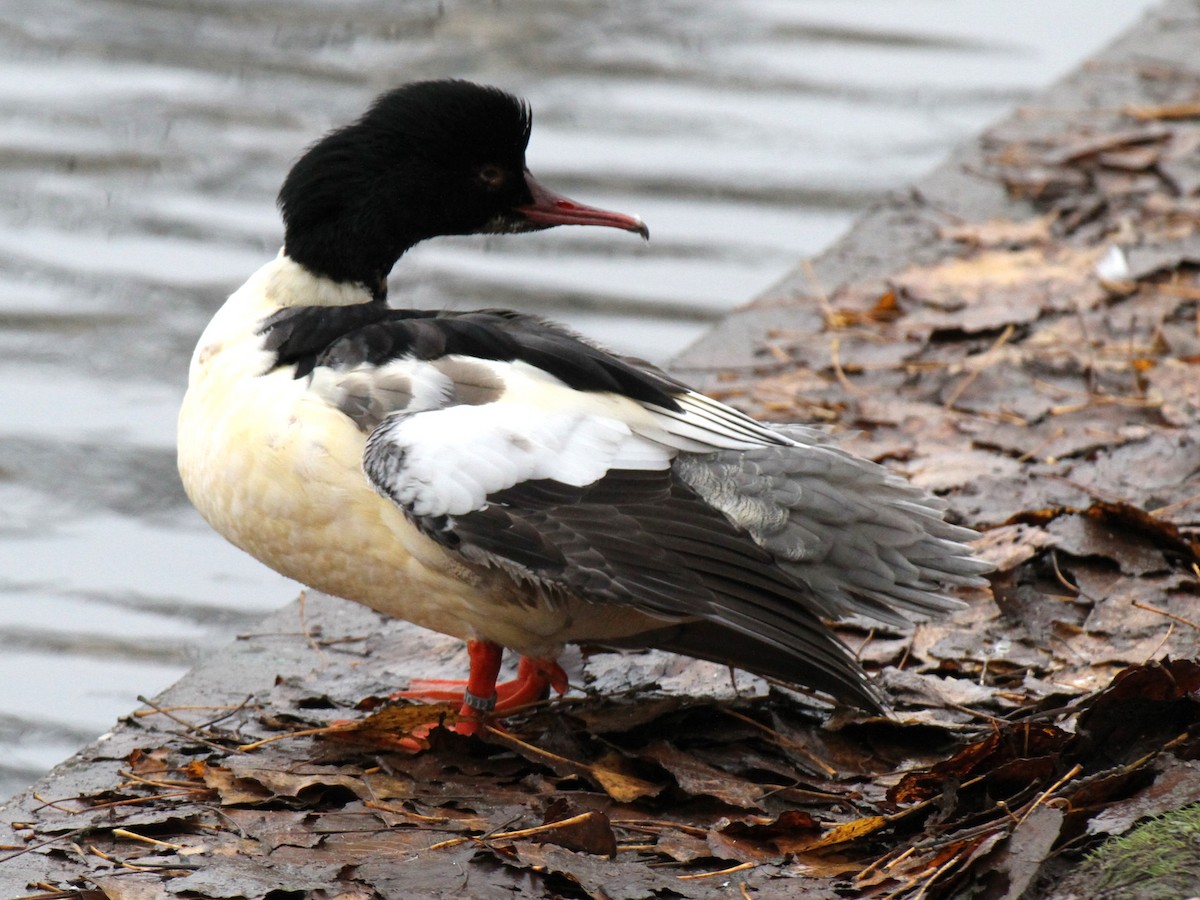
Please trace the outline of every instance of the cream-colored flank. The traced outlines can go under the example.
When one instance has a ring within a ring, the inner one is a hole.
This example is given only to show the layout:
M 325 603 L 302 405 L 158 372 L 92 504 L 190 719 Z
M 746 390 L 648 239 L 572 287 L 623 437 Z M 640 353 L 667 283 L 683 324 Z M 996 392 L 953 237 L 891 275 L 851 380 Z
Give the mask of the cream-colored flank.
M 602 640 L 635 634 L 661 623 L 632 610 L 599 606 L 574 599 L 551 599 L 499 569 L 469 566 L 420 533 L 395 504 L 376 493 L 361 470 L 367 434 L 304 378 L 294 379 L 291 366 L 269 371 L 275 355 L 262 349 L 261 322 L 277 310 L 296 305 L 347 305 L 370 300 L 365 290 L 314 276 L 282 254 L 263 267 L 229 298 L 202 334 L 191 363 L 188 389 L 179 418 L 178 468 L 189 497 L 207 521 L 228 540 L 282 574 L 318 590 L 362 603 L 376 610 L 457 637 L 489 640 L 531 656 L 555 656 L 562 643 L 578 639 Z M 626 400 L 621 412 L 648 419 L 643 407 Z

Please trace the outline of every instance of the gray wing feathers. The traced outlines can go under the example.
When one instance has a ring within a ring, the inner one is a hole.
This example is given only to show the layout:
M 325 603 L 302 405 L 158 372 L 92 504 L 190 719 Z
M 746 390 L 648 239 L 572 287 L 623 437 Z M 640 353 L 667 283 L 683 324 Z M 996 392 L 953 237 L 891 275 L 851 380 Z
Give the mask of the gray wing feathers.
M 751 541 L 716 510 L 666 472 L 615 471 L 594 485 L 580 487 L 527 483 L 493 496 L 487 508 L 442 520 L 415 519 L 427 534 L 474 563 L 501 567 L 515 577 L 587 602 L 631 607 L 660 619 L 664 629 L 618 642 L 623 646 L 663 646 L 817 687 L 871 709 L 879 709 L 880 700 L 842 644 L 823 626 L 800 587 L 774 564 L 769 550 Z M 764 653 L 776 663 L 765 667 L 759 662 Z M 726 641 L 714 637 L 725 628 Z
M 778 432 L 793 442 L 793 446 L 679 455 L 673 466 L 678 477 L 774 557 L 783 570 L 810 589 L 818 612 L 833 619 L 860 613 L 891 624 L 904 624 L 906 614 L 933 615 L 962 605 L 940 593 L 946 585 L 981 585 L 989 565 L 973 557 L 965 542 L 976 536 L 973 531 L 944 521 L 944 504 L 878 465 L 853 456 L 832 445 L 828 436 L 809 427 L 780 427 Z

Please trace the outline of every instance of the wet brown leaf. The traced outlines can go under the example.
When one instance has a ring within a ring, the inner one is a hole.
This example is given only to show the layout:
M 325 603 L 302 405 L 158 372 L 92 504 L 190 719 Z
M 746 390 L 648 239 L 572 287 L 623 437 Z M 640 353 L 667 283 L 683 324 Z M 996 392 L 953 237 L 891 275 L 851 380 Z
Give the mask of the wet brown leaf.
M 817 841 L 820 834 L 820 826 L 809 814 L 796 810 L 790 810 L 773 819 L 748 819 L 719 825 L 708 833 L 708 845 L 716 856 L 741 862 L 759 862 L 779 859 L 786 855 L 811 849 Z
M 962 783 L 972 778 L 999 775 L 1002 782 L 1019 788 L 1045 776 L 1054 769 L 1058 755 L 1071 736 L 1057 727 L 1041 724 L 1025 723 L 1018 726 L 1007 726 L 994 731 L 981 740 L 968 744 L 947 760 L 932 767 L 928 771 L 908 774 L 888 793 L 888 800 L 903 804 L 923 801 L 941 794 L 947 783 Z
M 450 703 L 416 703 L 387 705 L 360 719 L 338 724 L 323 735 L 327 739 L 359 743 L 383 748 L 413 751 L 413 733 L 423 732 L 417 740 L 424 743 L 425 739 L 424 731 L 430 726 L 441 723 L 452 724 L 459 720 L 458 705 Z
M 562 798 L 557 798 L 548 808 L 544 816 L 543 825 L 557 827 L 537 833 L 532 840 L 555 844 L 567 849 L 614 858 L 617 852 L 617 840 L 608 816 L 603 812 L 596 810 L 576 811 L 572 804 Z
M 995 219 L 980 223 L 967 223 L 944 227 L 940 234 L 946 239 L 979 247 L 1017 247 L 1033 244 L 1041 244 L 1050 241 L 1053 217 L 1047 215 L 1020 221 L 1004 219 Z
M 969 334 L 1000 329 L 1007 325 L 1031 323 L 1043 316 L 1046 305 L 1055 303 L 1059 291 L 1072 292 L 1077 306 L 1085 306 L 1099 301 L 1103 297 L 1091 274 L 1099 255 L 1093 250 L 1057 247 L 1050 249 L 982 250 L 964 258 L 945 261 L 930 267 L 910 268 L 896 278 L 895 284 L 903 295 L 920 303 L 922 309 L 910 312 L 904 319 L 904 326 L 911 329 L 917 325 L 934 329 L 951 329 Z
M 644 779 L 632 773 L 630 763 L 622 756 L 614 752 L 603 757 L 594 764 L 586 767 L 586 771 L 610 797 L 619 802 L 625 803 L 656 796 L 662 791 L 664 786 Z
M 681 790 L 690 795 L 700 795 L 713 797 L 731 805 L 746 808 L 756 807 L 766 791 L 762 787 L 722 771 L 677 748 L 665 741 L 659 741 L 643 749 L 640 754 L 641 758 L 653 761 L 672 775 Z
M 816 840 L 809 844 L 803 849 L 814 850 L 834 846 L 840 844 L 853 842 L 876 832 L 890 824 L 892 820 L 885 816 L 869 816 L 841 824 L 827 830 Z
M 1180 760 L 1168 758 L 1162 761 L 1153 784 L 1131 798 L 1113 803 L 1089 820 L 1087 830 L 1089 834 L 1101 834 L 1118 835 L 1127 831 L 1142 818 L 1153 817 L 1200 802 L 1200 763 L 1195 760 Z
M 159 875 L 128 875 L 94 876 L 90 879 L 102 893 L 105 900 L 169 900 L 172 896 L 163 885 Z
M 1041 806 L 1034 809 L 1018 823 L 1008 840 L 984 855 L 976 854 L 976 860 L 981 870 L 979 881 L 988 891 L 986 896 L 1002 900 L 1021 900 L 1037 879 L 1042 866 L 1049 857 L 1062 829 L 1064 815 L 1061 810 L 1048 806 Z
M 136 775 L 149 778 L 167 773 L 170 769 L 171 749 L 166 747 L 159 747 L 148 750 L 137 748 L 130 753 L 127 760 L 129 769 Z

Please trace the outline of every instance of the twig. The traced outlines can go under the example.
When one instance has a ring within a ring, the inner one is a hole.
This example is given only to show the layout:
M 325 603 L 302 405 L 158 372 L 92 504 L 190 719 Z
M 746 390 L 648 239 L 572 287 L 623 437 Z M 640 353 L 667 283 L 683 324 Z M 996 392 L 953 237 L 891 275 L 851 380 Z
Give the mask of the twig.
M 775 730 L 749 717 L 734 710 L 725 708 L 718 708 L 720 712 L 752 726 L 762 731 L 769 736 L 779 745 L 790 749 L 802 755 L 823 772 L 826 776 L 831 778 L 837 776 L 837 769 L 815 755 L 800 743 L 787 738 Z
M 1067 782 L 1083 771 L 1083 766 L 1077 763 L 1071 769 L 1048 788 L 1036 797 L 1026 810 L 1017 823 L 1017 827 L 1024 823 L 1036 808 L 1040 805 Z
M 129 869 L 133 871 L 144 872 L 154 871 L 153 867 L 140 866 L 117 858 L 100 850 L 93 846 L 89 846 L 88 851 L 98 857 L 121 867 Z
M 1091 394 L 1086 402 L 1052 407 L 1048 410 L 1048 414 L 1054 416 L 1063 415 L 1089 409 L 1095 406 L 1120 406 L 1149 409 L 1160 408 L 1163 404 L 1163 400 L 1157 400 L 1107 395 Z
M 695 880 L 722 876 L 745 870 L 754 868 L 756 864 L 752 862 L 743 862 L 743 863 L 721 870 L 709 872 L 676 876 L 681 880 Z
M 119 769 L 118 774 L 130 782 L 152 787 L 179 790 L 200 791 L 208 790 L 207 786 L 200 782 L 193 781 L 153 780 L 140 777 L 127 770 Z
M 668 820 L 646 819 L 611 819 L 610 824 L 614 827 L 629 831 L 639 831 L 658 835 L 664 828 L 670 828 L 695 837 L 706 837 L 707 833 L 706 829 Z
M 199 726 L 175 715 L 171 710 L 180 708 L 179 707 L 167 708 L 158 706 L 152 701 L 143 695 L 139 694 L 136 699 L 156 712 L 165 716 L 186 729 L 189 733 L 198 729 Z
M 981 356 L 978 364 L 959 384 L 951 393 L 950 397 L 944 402 L 944 408 L 948 410 L 952 409 L 963 394 L 987 367 L 991 364 L 992 358 L 1011 338 L 1015 331 L 1015 324 L 1009 323 L 1001 334 L 992 345 Z
M 836 313 L 833 308 L 828 295 L 817 274 L 810 258 L 805 257 L 801 262 L 800 268 L 816 297 L 827 327 L 832 327 L 836 319 Z
M 499 830 L 516 821 L 515 817 L 493 830 L 482 835 L 462 837 L 452 839 L 433 844 L 425 849 L 430 850 L 437 850 L 453 846 L 457 846 L 470 841 L 486 846 L 487 842 L 497 836 L 500 832 Z
M 60 801 L 50 801 L 45 799 L 38 792 L 33 792 L 31 797 L 43 805 L 37 809 L 49 807 L 61 812 L 63 812 L 74 815 L 77 810 L 71 810 L 65 807 L 58 805 Z M 77 798 L 68 798 L 72 800 Z
M 1181 499 L 1169 504 L 1149 511 L 1149 515 L 1158 518 L 1166 516 L 1185 506 L 1200 501 L 1200 492 Z
M 201 729 L 206 730 L 243 710 L 247 708 L 254 699 L 254 694 L 248 694 L 241 703 L 234 707 L 228 708 L 220 715 L 205 722 L 198 726 Z
M 1044 448 L 1050 446 L 1053 442 L 1066 434 L 1066 427 L 1059 426 L 1038 445 L 1034 448 L 1024 453 L 1017 457 L 1017 461 L 1023 463 L 1028 462 L 1038 456 Z
M 15 852 L 0 858 L 0 864 L 10 861 L 22 855 L 65 840 L 71 840 L 83 834 L 88 829 L 82 828 L 78 828 L 54 837 L 27 846 L 19 849 Z
M 1156 657 L 1172 636 L 1176 626 L 1175 622 L 1170 622 L 1166 632 L 1163 637 L 1155 648 L 1143 662 L 1143 664 L 1148 663 Z
M 190 872 L 199 869 L 201 865 L 172 862 L 154 862 L 144 865 L 137 865 L 115 857 L 89 845 L 88 850 L 93 854 L 107 861 L 136 872 L 151 872 L 168 873 L 174 871 Z
M 298 600 L 298 613 L 301 630 L 309 646 L 318 656 L 320 660 L 320 669 L 324 670 L 329 664 L 328 656 L 314 638 L 307 622 L 306 611 L 307 590 L 301 590 Z
M 389 814 L 396 815 L 431 824 L 446 824 L 451 820 L 447 817 L 441 816 L 437 817 L 423 815 L 406 809 L 402 807 L 397 808 L 376 800 L 364 800 L 362 806 L 372 809 L 378 810 Z
M 596 815 L 596 811 L 588 811 L 575 816 L 538 826 L 506 832 L 498 832 L 490 835 L 489 840 L 504 840 L 521 838 L 549 832 L 577 824 L 581 824 Z
M 273 742 L 294 738 L 325 734 L 329 734 L 352 731 L 358 727 L 356 723 L 347 723 L 349 724 L 324 726 L 276 735 L 247 744 L 239 745 L 236 749 L 241 752 L 251 752 Z
M 113 828 L 111 832 L 114 837 L 124 838 L 175 851 L 186 849 L 186 845 L 171 843 L 163 841 L 135 833 L 124 828 Z
M 876 629 L 872 627 L 867 634 L 859 646 L 854 652 L 855 659 L 861 663 L 862 655 L 874 637 Z
M 1166 610 L 1136 600 L 1130 601 L 1134 607 L 1164 616 L 1177 622 L 1188 626 L 1194 629 L 1200 630 L 1200 625 L 1196 622 L 1172 613 Z
M 188 796 L 196 792 L 193 790 L 185 790 L 158 794 L 109 802 L 95 805 L 89 808 L 93 810 L 108 809 L 123 806 L 135 805 L 163 799 L 173 799 Z
M 176 711 L 223 710 L 236 711 L 244 707 L 247 701 L 237 706 L 221 705 L 183 705 L 168 707 L 154 707 L 148 710 L 137 710 L 132 714 L 136 718 L 142 718 L 157 715 L 162 715 Z
M 964 858 L 967 854 L 956 854 L 939 867 L 925 880 L 917 894 L 915 895 L 914 900 L 922 900 L 927 894 L 929 889 L 939 878 L 953 867 L 962 863 Z
M 843 389 L 852 394 L 863 395 L 866 391 L 850 382 L 841 364 L 840 357 L 840 337 L 836 334 L 830 338 L 830 357 L 836 379 Z
M 1063 573 L 1059 565 L 1056 551 L 1052 549 L 1050 554 L 1053 570 L 1057 580 L 1067 589 L 1074 594 L 1079 594 L 1080 590 L 1078 586 L 1070 582 Z
M 205 725 L 192 723 L 173 714 L 171 708 L 161 707 L 143 695 L 137 695 L 138 701 L 182 726 L 185 731 L 181 734 L 174 732 L 166 732 L 191 741 L 197 742 L 223 753 L 231 752 L 229 747 L 218 743 L 215 739 L 218 735 L 205 736 L 200 733 L 205 729 Z
M 480 838 L 470 837 L 459 837 L 439 842 L 429 846 L 426 850 L 438 850 L 460 845 L 472 840 L 481 840 Z

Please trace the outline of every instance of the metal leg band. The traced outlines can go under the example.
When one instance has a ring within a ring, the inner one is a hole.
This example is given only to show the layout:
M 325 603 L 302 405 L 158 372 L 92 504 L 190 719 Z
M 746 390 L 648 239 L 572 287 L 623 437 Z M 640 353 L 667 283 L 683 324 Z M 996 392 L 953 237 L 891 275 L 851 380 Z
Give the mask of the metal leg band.
M 494 692 L 490 698 L 481 698 L 467 690 L 463 691 L 463 701 L 464 705 L 482 714 L 486 714 L 493 711 L 497 702 L 497 696 Z

